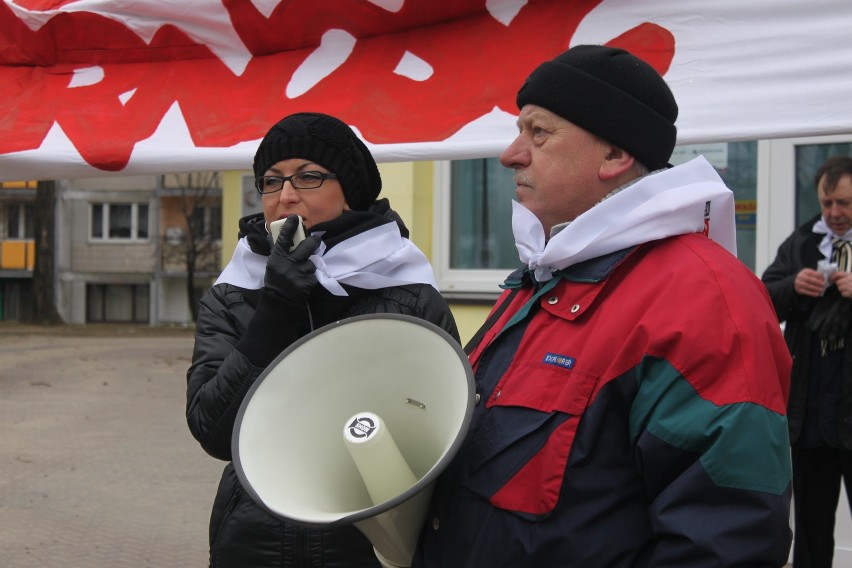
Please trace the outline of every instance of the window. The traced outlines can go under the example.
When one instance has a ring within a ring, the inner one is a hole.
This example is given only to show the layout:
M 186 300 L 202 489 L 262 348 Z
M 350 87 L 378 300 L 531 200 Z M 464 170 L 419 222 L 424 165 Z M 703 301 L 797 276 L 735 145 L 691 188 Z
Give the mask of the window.
M 434 230 L 436 251 L 434 266 L 440 289 L 450 297 L 465 297 L 492 296 L 500 292 L 498 286 L 512 270 L 520 266 L 511 227 L 511 206 L 515 187 L 510 170 L 503 167 L 497 158 L 436 162 L 436 198 L 439 202 L 435 210 L 447 213 L 437 216 Z
M 6 238 L 13 239 L 35 239 L 35 234 L 34 224 L 35 218 L 35 209 L 33 205 L 19 204 L 14 204 L 6 207 L 7 218 L 6 221 Z
M 190 223 L 192 227 L 193 233 L 197 237 L 203 236 L 210 239 L 215 240 L 221 239 L 222 233 L 222 207 L 197 207 L 191 212 Z
M 450 268 L 455 269 L 511 269 L 519 263 L 511 230 L 511 202 L 515 186 L 510 172 L 495 158 L 471 160 L 455 161 L 450 164 L 451 203 L 450 212 Z
M 444 213 L 436 215 L 434 230 L 436 252 L 433 264 L 440 289 L 450 298 L 473 298 L 493 296 L 500 292 L 498 286 L 510 272 L 520 266 L 511 226 L 512 202 L 515 197 L 515 187 L 510 170 L 502 166 L 497 158 L 436 162 L 436 211 Z M 700 154 L 705 156 L 735 195 L 738 256 L 749 268 L 755 269 L 757 190 L 757 143 L 753 141 L 736 142 L 677 147 L 672 158 L 672 164 L 682 163 Z
M 241 190 L 242 198 L 240 204 L 240 217 L 263 212 L 262 204 L 260 195 L 255 186 L 255 180 L 253 175 L 243 175 L 241 178 Z
M 149 236 L 149 207 L 147 203 L 92 203 L 91 208 L 91 225 L 90 235 L 93 240 L 147 240 Z
M 222 237 L 222 207 L 209 207 L 207 210 L 208 220 L 207 233 L 209 237 L 215 240 L 220 240 Z
M 201 237 L 205 231 L 205 209 L 201 208 L 196 208 L 192 210 L 189 220 L 189 223 L 192 234 Z
M 737 254 L 738 258 L 752 270 L 756 269 L 756 248 L 758 151 L 757 141 L 741 141 L 677 146 L 669 163 L 679 165 L 699 155 L 703 155 L 715 169 L 725 184 L 734 193 Z
M 852 154 L 852 137 L 848 134 L 827 136 L 768 140 L 760 142 L 762 166 L 759 170 L 758 204 L 761 209 L 758 213 L 758 235 L 757 274 L 761 274 L 776 257 L 778 246 L 797 228 L 819 213 L 819 208 L 813 178 L 820 165 L 831 156 Z
M 147 323 L 149 319 L 149 286 L 145 284 L 110 285 L 102 284 L 88 284 L 86 298 L 87 322 L 134 323 Z
M 814 176 L 821 165 L 830 158 L 836 156 L 852 156 L 852 142 L 838 142 L 836 143 L 812 144 L 795 145 L 795 182 L 796 204 L 796 227 L 800 226 L 821 212 L 814 183 Z

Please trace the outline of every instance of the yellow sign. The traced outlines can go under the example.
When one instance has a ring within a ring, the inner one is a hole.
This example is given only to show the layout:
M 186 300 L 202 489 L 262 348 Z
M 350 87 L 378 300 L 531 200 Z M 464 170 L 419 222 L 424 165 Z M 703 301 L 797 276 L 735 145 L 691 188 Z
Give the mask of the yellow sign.
M 749 229 L 754 230 L 756 227 L 756 218 L 757 204 L 756 200 L 737 200 L 735 203 L 735 216 L 737 229 Z

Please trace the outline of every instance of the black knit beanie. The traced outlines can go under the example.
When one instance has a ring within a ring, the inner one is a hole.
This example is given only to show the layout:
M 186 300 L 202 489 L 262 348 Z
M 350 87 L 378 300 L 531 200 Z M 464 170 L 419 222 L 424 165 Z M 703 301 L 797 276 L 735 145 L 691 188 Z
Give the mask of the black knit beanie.
M 273 126 L 264 137 L 257 150 L 253 165 L 255 177 L 263 176 L 270 167 L 280 161 L 292 158 L 302 158 L 316 163 L 336 174 L 349 207 L 354 210 L 365 210 L 377 199 L 382 187 L 381 177 L 376 163 L 369 150 L 348 125 L 333 116 L 317 113 L 298 113 L 286 117 Z
M 580 45 L 571 48 L 552 60 L 541 64 L 534 70 L 519 90 L 516 100 L 519 109 L 528 104 L 540 106 L 560 116 L 604 140 L 628 152 L 652 171 L 666 167 L 676 143 L 676 128 L 674 124 L 678 114 L 678 108 L 672 93 L 663 78 L 648 64 L 625 50 L 595 45 Z

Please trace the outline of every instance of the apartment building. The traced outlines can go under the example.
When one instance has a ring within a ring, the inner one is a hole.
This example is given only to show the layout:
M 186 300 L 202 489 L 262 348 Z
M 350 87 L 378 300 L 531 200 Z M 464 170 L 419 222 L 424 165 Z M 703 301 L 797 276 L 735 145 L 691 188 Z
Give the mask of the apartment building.
M 28 318 L 32 314 L 33 298 L 32 279 L 35 260 L 35 201 L 37 184 L 33 181 L 27 182 L 0 182 L 0 321 L 17 321 Z
M 221 270 L 221 189 L 217 173 L 199 174 L 128 176 L 57 181 L 56 248 L 57 310 L 66 323 L 124 322 L 155 325 L 170 324 L 191 324 L 193 320 L 190 296 L 196 301 Z

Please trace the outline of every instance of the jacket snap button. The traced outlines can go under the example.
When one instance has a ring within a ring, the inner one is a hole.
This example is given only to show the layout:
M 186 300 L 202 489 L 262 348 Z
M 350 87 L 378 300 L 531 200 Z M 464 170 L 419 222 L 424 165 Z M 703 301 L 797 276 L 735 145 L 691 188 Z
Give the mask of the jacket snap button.
M 475 405 L 478 405 L 480 401 L 481 397 L 482 396 L 478 393 L 476 393 L 475 396 Z
M 553 305 L 557 303 L 558 303 L 558 298 L 554 296 L 555 297 L 551 297 L 546 301 L 550 304 Z
M 432 526 L 433 530 L 438 530 L 439 528 L 440 522 L 438 517 L 434 517 L 432 520 Z
M 580 309 L 580 305 L 578 304 L 576 304 L 572 306 L 571 311 L 573 313 L 575 313 L 579 311 Z

